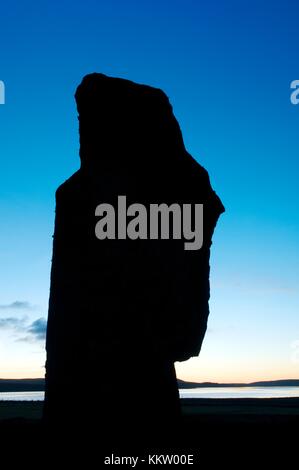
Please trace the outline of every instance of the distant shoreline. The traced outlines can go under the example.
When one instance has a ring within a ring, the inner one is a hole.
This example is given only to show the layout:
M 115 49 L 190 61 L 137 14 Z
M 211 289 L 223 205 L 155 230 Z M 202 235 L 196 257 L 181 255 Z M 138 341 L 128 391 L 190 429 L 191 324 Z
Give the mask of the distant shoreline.
M 289 386 L 299 387 L 299 379 L 286 379 L 271 381 L 263 381 L 247 383 L 226 383 L 204 382 L 196 383 L 198 382 L 189 382 L 178 379 L 178 385 L 180 389 L 206 388 L 245 387 L 291 387 Z M 45 387 L 45 380 L 41 377 L 36 379 L 0 379 L 0 392 L 17 392 L 44 391 Z
M 284 387 L 284 386 L 288 387 L 292 386 L 297 387 L 299 386 L 299 379 L 284 379 L 272 381 L 260 381 L 248 383 L 226 383 L 204 382 L 199 383 L 195 382 L 191 382 L 185 381 L 178 379 L 178 384 L 180 389 L 189 388 L 203 388 L 201 387 L 209 388 L 242 387 Z

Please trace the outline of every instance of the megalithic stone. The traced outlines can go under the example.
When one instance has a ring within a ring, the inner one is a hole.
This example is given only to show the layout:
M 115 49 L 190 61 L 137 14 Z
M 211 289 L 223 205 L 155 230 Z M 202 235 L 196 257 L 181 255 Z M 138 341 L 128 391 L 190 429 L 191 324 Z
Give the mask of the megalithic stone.
M 91 429 L 89 425 L 94 419 L 103 423 L 109 441 L 109 428 L 115 439 L 115 429 L 120 439 L 130 435 L 137 439 L 153 428 L 161 433 L 180 411 L 174 364 L 199 354 L 206 329 L 209 312 L 209 258 L 213 232 L 218 219 L 224 208 L 220 200 L 211 187 L 207 171 L 186 151 L 180 129 L 167 96 L 161 90 L 129 81 L 94 73 L 85 77 L 76 92 L 80 138 L 80 169 L 59 187 L 56 193 L 56 211 L 46 347 L 47 351 L 45 415 L 46 422 L 58 422 L 73 430 Z M 173 237 L 153 239 L 145 238 L 129 239 L 122 224 L 120 237 L 100 239 L 95 234 L 96 221 L 95 210 L 101 204 L 108 204 L 117 210 L 118 196 L 126 196 L 126 207 L 137 202 L 149 211 L 152 204 L 178 205 L 182 208 L 186 205 L 203 204 L 203 220 L 202 247 L 197 250 L 184 250 L 184 238 Z M 96 399 L 90 399 L 90 392 L 96 393 Z

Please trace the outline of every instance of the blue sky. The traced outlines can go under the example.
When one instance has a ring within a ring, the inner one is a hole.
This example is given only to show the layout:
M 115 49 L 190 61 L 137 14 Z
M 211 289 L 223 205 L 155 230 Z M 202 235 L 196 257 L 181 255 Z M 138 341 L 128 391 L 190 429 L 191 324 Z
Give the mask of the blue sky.
M 161 87 L 169 96 L 182 129 L 187 149 L 210 173 L 212 183 L 228 210 L 220 220 L 214 239 L 211 282 L 212 292 L 209 328 L 200 357 L 177 366 L 179 376 L 186 379 L 230 381 L 289 377 L 299 378 L 298 344 L 299 340 L 298 293 L 299 256 L 298 175 L 298 141 L 299 107 L 290 103 L 290 82 L 299 78 L 298 53 L 298 6 L 295 1 L 219 0 L 209 1 L 95 1 L 43 1 L 13 1 L 1 6 L 0 53 L 0 78 L 6 86 L 6 103 L 0 106 L 0 208 L 1 220 L 0 243 L 0 377 L 42 376 L 45 356 L 43 335 L 47 310 L 54 211 L 54 194 L 56 187 L 79 167 L 77 118 L 73 95 L 77 85 L 85 74 L 95 71 Z

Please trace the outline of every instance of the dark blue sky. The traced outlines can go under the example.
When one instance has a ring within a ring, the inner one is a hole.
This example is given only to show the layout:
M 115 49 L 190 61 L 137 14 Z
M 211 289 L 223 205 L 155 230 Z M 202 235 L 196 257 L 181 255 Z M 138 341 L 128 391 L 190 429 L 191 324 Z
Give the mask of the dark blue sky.
M 85 74 L 96 71 L 160 87 L 168 94 L 182 128 L 187 148 L 210 173 L 212 183 L 228 210 L 217 227 L 212 260 L 212 293 L 209 329 L 201 356 L 178 367 L 180 376 L 208 380 L 248 380 L 299 376 L 299 365 L 296 360 L 296 342 L 299 338 L 298 300 L 299 240 L 298 193 L 298 139 L 299 107 L 290 103 L 290 81 L 299 79 L 298 50 L 298 5 L 296 1 L 176 1 L 43 1 L 12 1 L 1 5 L 0 54 L 0 78 L 6 85 L 6 104 L 0 106 L 0 209 L 1 213 L 0 252 L 0 332 L 0 376 L 42 376 L 44 356 L 41 335 L 28 334 L 34 321 L 46 317 L 54 214 L 54 193 L 57 186 L 79 167 L 78 124 L 73 93 Z M 28 301 L 20 305 L 14 301 Z

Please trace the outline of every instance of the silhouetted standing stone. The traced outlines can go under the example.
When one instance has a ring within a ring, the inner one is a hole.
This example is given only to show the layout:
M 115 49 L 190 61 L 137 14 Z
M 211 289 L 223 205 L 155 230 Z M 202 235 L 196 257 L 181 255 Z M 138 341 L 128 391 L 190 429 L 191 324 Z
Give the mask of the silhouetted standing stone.
M 210 185 L 208 173 L 186 152 L 180 130 L 167 97 L 161 90 L 100 74 L 91 74 L 84 78 L 76 93 L 79 116 L 81 168 L 57 189 L 56 196 L 56 214 L 51 277 L 47 338 L 45 421 L 70 430 L 79 436 L 94 436 L 92 424 L 105 431 L 108 443 L 121 443 L 124 438 L 133 444 L 138 439 L 145 444 L 157 430 L 162 436 L 175 422 L 179 414 L 179 399 L 173 362 L 198 355 L 205 334 L 209 309 L 209 257 L 212 235 L 218 218 L 224 208 Z M 155 203 L 203 204 L 204 216 L 203 248 L 196 251 L 184 251 L 184 240 L 132 240 L 128 239 L 100 240 L 95 236 L 95 209 L 98 204 L 108 203 L 116 207 L 119 195 L 126 195 L 128 204 L 139 203 L 147 207 Z

